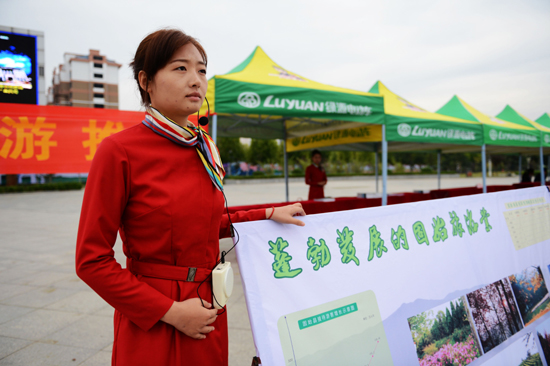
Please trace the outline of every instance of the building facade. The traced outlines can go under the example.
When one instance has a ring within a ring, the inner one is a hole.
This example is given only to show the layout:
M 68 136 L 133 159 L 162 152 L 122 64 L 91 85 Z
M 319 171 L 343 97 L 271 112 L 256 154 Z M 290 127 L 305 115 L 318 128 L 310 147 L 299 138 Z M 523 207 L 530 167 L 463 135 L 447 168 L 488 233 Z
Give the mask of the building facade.
M 113 109 L 119 109 L 118 82 L 118 72 L 121 65 L 103 55 L 100 54 L 99 50 L 90 50 L 88 55 L 81 55 L 70 53 L 64 53 L 64 63 L 59 65 L 58 69 L 54 69 L 52 81 L 52 86 L 48 91 L 48 104 L 81 107 Z

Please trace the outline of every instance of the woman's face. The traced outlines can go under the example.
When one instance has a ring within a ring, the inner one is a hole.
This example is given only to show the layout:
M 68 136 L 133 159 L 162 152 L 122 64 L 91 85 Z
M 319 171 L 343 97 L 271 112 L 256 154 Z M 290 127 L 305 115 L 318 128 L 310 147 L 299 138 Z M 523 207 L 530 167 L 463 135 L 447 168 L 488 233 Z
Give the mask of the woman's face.
M 312 162 L 316 165 L 320 165 L 320 164 L 322 160 L 322 156 L 320 154 L 316 154 L 312 156 Z
M 188 43 L 176 51 L 166 66 L 158 71 L 148 88 L 152 106 L 168 117 L 181 124 L 186 122 L 188 116 L 196 112 L 201 108 L 207 89 L 206 66 L 202 57 L 197 48 L 192 43 Z

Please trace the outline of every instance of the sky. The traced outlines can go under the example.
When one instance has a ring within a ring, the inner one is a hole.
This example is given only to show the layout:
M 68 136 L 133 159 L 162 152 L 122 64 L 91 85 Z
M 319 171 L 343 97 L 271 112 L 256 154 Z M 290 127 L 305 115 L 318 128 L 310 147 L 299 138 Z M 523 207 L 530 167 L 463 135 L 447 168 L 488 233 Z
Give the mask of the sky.
M 507 0 L 440 0 L 391 0 L 387 1 L 355 0 L 233 1 L 213 0 L 188 1 L 176 0 L 133 1 L 119 0 L 70 1 L 60 0 L 0 0 L 0 25 L 44 31 L 45 35 L 46 83 L 50 87 L 53 70 L 62 62 L 64 52 L 87 54 L 89 49 L 98 49 L 101 53 L 123 65 L 119 73 L 119 91 L 120 109 L 137 111 L 140 107 L 137 88 L 128 66 L 140 41 L 148 34 L 162 27 L 176 27 L 199 39 L 208 53 L 208 76 L 226 73 L 241 62 L 259 45 L 273 60 L 286 69 L 318 82 L 364 91 L 368 91 L 378 79 L 392 91 L 411 102 L 431 111 L 439 109 L 455 94 L 477 109 L 489 115 L 496 115 L 508 104 L 528 118 L 535 119 L 550 111 L 550 2 L 546 0 L 511 1 Z

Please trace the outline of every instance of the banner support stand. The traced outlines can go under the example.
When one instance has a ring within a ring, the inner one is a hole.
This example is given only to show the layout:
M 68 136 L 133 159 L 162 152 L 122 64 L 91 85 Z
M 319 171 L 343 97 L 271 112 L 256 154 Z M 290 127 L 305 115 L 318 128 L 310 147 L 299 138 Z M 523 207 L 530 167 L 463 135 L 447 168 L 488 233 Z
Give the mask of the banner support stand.
M 214 114 L 212 117 L 212 133 L 211 135 L 213 140 L 216 145 L 217 143 L 217 114 Z
M 482 165 L 482 169 L 483 189 L 483 193 L 487 193 L 486 175 L 487 171 L 486 157 L 486 145 L 484 144 L 483 143 L 481 153 Z
M 386 126 L 384 123 L 382 126 L 382 184 L 382 206 L 387 206 L 387 173 L 388 143 L 386 140 Z
M 520 152 L 519 156 L 518 167 L 519 174 L 518 172 L 519 179 L 519 183 L 521 183 L 522 179 L 522 155 Z
M 376 146 L 375 151 L 375 179 L 376 193 L 379 193 L 379 173 L 378 158 L 379 160 L 378 153 L 378 146 Z
M 288 161 L 287 144 L 287 140 L 286 123 L 287 122 L 283 121 L 284 131 L 283 145 L 284 149 L 284 168 L 285 190 L 285 198 L 286 202 L 289 202 L 289 186 L 288 165 Z
M 541 143 L 539 154 L 540 168 L 541 186 L 545 186 L 545 180 L 546 178 L 544 172 L 544 163 L 543 148 Z
M 438 189 L 441 189 L 441 150 L 438 150 L 437 153 L 437 173 L 438 185 Z

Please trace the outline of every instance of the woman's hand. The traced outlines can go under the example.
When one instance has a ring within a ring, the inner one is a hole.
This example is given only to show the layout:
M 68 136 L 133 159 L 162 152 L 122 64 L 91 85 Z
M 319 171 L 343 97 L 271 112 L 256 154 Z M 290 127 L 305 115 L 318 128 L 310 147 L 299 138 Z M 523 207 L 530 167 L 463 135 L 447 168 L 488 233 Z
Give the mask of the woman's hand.
M 266 209 L 266 219 L 271 215 L 271 220 L 284 224 L 293 224 L 299 226 L 305 226 L 305 223 L 293 217 L 295 216 L 305 216 L 306 214 L 302 207 L 301 203 L 296 203 L 287 206 L 279 207 L 275 208 L 273 214 L 272 213 L 273 208 Z
M 175 327 L 176 329 L 190 337 L 196 339 L 205 339 L 207 334 L 213 331 L 215 328 L 209 325 L 213 323 L 217 317 L 217 309 L 211 309 L 213 305 L 203 300 L 205 307 L 203 307 L 199 298 L 193 298 L 180 302 L 175 301 L 169 310 L 161 319 L 163 321 Z

